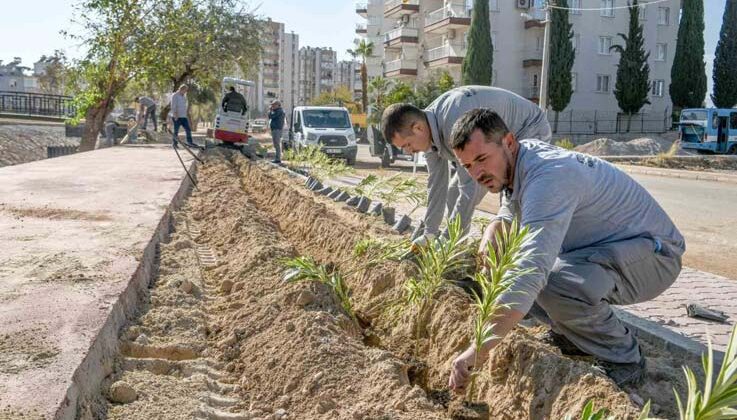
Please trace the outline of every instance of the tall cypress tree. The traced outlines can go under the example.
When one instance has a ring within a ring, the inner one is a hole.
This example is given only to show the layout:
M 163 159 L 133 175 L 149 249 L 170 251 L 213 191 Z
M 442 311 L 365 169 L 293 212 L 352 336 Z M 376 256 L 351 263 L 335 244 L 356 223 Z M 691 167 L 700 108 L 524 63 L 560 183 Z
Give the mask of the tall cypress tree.
M 706 95 L 707 85 L 704 58 L 704 13 L 703 0 L 689 0 L 682 2 L 682 10 L 678 33 L 677 43 L 673 65 L 671 69 L 671 83 L 669 87 L 669 91 L 674 108 L 698 108 L 702 106 Z
M 720 35 L 720 39 L 717 45 L 713 68 L 713 93 L 711 97 L 715 106 L 719 108 L 731 108 L 737 104 L 737 0 L 727 0 Z
M 469 29 L 467 50 L 462 65 L 462 83 L 465 85 L 491 85 L 492 81 L 493 49 L 491 37 L 489 6 L 489 0 L 474 0 L 470 29 Z
M 614 45 L 610 48 L 616 51 L 621 55 L 617 71 L 617 76 L 614 93 L 620 108 L 628 116 L 627 129 L 629 133 L 632 114 L 636 114 L 645 104 L 649 104 L 648 96 L 650 88 L 648 59 L 650 53 L 645 53 L 644 48 L 643 28 L 639 21 L 639 12 L 638 1 L 634 0 L 630 5 L 628 1 L 629 19 L 629 28 L 628 35 L 618 34 L 624 41 L 625 45 Z
M 559 0 L 555 3 L 561 8 L 555 8 L 551 10 L 550 59 L 550 64 L 548 72 L 548 97 L 551 107 L 555 113 L 553 132 L 557 132 L 559 112 L 563 111 L 569 103 L 573 92 L 571 71 L 575 60 L 575 51 L 572 44 L 573 32 L 572 25 L 569 21 L 568 0 Z

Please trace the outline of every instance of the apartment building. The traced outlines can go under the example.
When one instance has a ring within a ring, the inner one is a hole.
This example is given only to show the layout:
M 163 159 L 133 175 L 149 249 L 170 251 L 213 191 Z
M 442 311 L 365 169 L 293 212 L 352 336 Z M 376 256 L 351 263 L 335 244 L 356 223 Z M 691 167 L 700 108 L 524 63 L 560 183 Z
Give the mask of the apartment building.
M 373 53 L 366 61 L 368 78 L 372 78 L 383 74 L 382 60 L 384 56 L 384 37 L 386 32 L 393 27 L 391 19 L 384 19 L 384 1 L 380 0 L 370 0 L 356 3 L 356 13 L 363 18 L 361 22 L 357 23 L 355 32 L 360 37 L 359 40 L 364 40 L 373 44 Z
M 28 73 L 31 69 L 22 65 L 22 59 L 16 56 L 11 62 L 4 64 L 0 59 L 0 91 L 7 91 L 27 93 L 41 93 L 38 78 L 38 74 L 29 75 Z
M 299 50 L 299 96 L 298 103 L 301 105 L 306 105 L 314 98 L 327 91 L 332 91 L 335 87 L 335 83 L 337 63 L 337 53 L 331 48 L 308 47 L 304 47 Z
M 466 52 L 467 36 L 470 25 L 472 0 L 384 0 L 382 9 L 366 7 L 366 20 L 382 18 L 387 24 L 383 34 L 382 73 L 385 77 L 407 81 L 424 80 L 434 71 L 447 70 L 456 81 L 460 80 L 460 68 Z M 618 107 L 613 92 L 619 55 L 608 48 L 612 45 L 623 42 L 617 35 L 628 31 L 629 14 L 626 0 L 569 0 L 570 21 L 573 25 L 576 58 L 573 69 L 574 93 L 567 110 L 597 110 L 617 113 Z M 545 13 L 542 8 L 543 0 L 489 0 L 492 43 L 494 48 L 493 85 L 511 90 L 536 102 L 539 97 L 544 41 Z M 658 3 L 641 5 L 640 20 L 644 27 L 645 49 L 650 52 L 651 104 L 642 109 L 646 113 L 664 113 L 671 105 L 668 89 L 677 35 L 680 0 L 668 0 Z
M 276 99 L 280 100 L 284 109 L 291 109 L 295 104 L 298 96 L 299 58 L 299 38 L 297 34 L 285 32 L 284 24 L 270 20 L 265 21 L 265 34 L 263 44 L 263 50 L 259 66 L 258 76 L 256 82 L 256 114 L 263 114 L 267 112 L 271 102 Z
M 342 86 L 352 91 L 354 100 L 360 100 L 362 94 L 360 73 L 361 69 L 361 63 L 353 60 L 344 60 L 337 63 L 335 83 L 336 88 Z

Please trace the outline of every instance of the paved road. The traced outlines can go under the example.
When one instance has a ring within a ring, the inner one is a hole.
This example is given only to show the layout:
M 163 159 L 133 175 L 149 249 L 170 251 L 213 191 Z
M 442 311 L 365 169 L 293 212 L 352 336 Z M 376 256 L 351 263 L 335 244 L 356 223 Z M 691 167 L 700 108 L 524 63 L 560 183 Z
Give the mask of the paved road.
M 686 238 L 687 250 L 684 259 L 684 265 L 737 280 L 737 184 L 731 183 L 669 178 L 665 177 L 633 174 L 632 176 L 650 192 L 673 219 Z
M 684 265 L 700 270 L 717 274 L 737 280 L 737 184 L 732 183 L 681 179 L 657 176 L 633 174 L 631 175 L 650 192 L 673 219 L 687 240 L 687 251 L 684 258 Z M 360 145 L 356 168 L 360 176 L 380 169 L 379 159 L 370 156 L 367 146 Z M 478 209 L 490 212 L 496 212 L 498 200 L 496 195 L 487 195 Z M 388 171 L 412 172 L 412 162 L 395 162 Z M 419 170 L 418 176 L 426 179 L 426 172 Z

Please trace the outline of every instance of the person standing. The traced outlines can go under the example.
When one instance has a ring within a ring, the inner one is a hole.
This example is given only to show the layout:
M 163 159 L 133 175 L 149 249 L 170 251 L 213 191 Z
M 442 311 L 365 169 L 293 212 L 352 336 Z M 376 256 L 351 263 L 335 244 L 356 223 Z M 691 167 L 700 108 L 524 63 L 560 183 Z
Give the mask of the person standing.
M 187 144 L 192 147 L 200 147 L 193 142 L 191 129 L 187 115 L 188 103 L 187 104 L 186 94 L 188 90 L 188 85 L 182 84 L 176 92 L 172 94 L 170 103 L 171 105 L 171 111 L 174 127 L 172 144 L 174 148 L 178 148 L 178 136 L 179 128 L 183 127 L 185 131 Z
M 150 118 L 153 124 L 154 131 L 158 131 L 157 128 L 156 109 L 156 105 L 155 101 L 151 98 L 147 96 L 141 97 L 136 97 L 134 101 L 140 105 L 140 112 L 143 116 L 142 130 L 146 130 L 148 119 Z
M 270 112 L 267 114 L 270 121 L 270 126 L 272 138 L 272 142 L 275 149 L 275 159 L 271 162 L 276 163 L 281 163 L 281 141 L 285 118 L 285 114 L 281 106 L 281 102 L 275 99 L 271 104 Z

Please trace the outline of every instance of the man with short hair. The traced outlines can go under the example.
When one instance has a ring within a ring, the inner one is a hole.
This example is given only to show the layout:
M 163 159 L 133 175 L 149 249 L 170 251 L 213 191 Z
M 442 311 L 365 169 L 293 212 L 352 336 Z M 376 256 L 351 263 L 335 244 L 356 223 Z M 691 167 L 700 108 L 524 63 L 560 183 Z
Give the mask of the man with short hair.
M 244 116 L 248 109 L 246 100 L 244 96 L 240 93 L 236 91 L 234 86 L 230 86 L 229 91 L 224 97 L 221 104 L 223 110 L 227 112 L 228 111 L 238 112 Z
M 282 135 L 285 119 L 285 113 L 282 108 L 279 100 L 272 101 L 268 117 L 270 121 L 270 127 L 273 145 L 275 149 L 275 159 L 271 162 L 276 163 L 281 163 L 281 151 Z
M 134 101 L 140 105 L 140 112 L 143 117 L 142 129 L 146 130 L 148 119 L 150 118 L 153 123 L 154 131 L 157 131 L 156 106 L 155 101 L 151 98 L 147 96 L 141 97 L 136 97 Z
M 450 219 L 460 216 L 462 229 L 466 231 L 470 223 L 474 209 L 485 193 L 461 167 L 456 168 L 456 173 L 451 181 L 449 163 L 457 161 L 450 146 L 452 126 L 465 111 L 481 107 L 487 107 L 498 111 L 510 125 L 515 135 L 521 138 L 538 138 L 548 141 L 551 135 L 551 130 L 545 115 L 537 105 L 514 93 L 503 89 L 485 86 L 465 86 L 450 90 L 440 96 L 423 111 L 413 105 L 404 103 L 389 105 L 382 115 L 382 129 L 385 140 L 410 153 L 425 152 L 429 174 L 428 185 L 428 204 L 424 219 L 424 234 L 415 240 L 415 245 L 423 245 L 437 234 L 447 206 Z
M 482 237 L 479 253 L 486 253 L 488 243 L 496 249 L 495 234 L 508 226 L 515 217 L 521 225 L 540 232 L 521 252 L 529 251 L 531 256 L 520 264 L 520 270 L 533 269 L 532 273 L 520 276 L 500 299 L 501 303 L 509 306 L 496 315 L 492 328 L 494 339 L 484 344 L 478 360 L 485 361 L 489 353 L 528 312 L 552 328 L 542 338 L 568 355 L 593 355 L 604 372 L 619 386 L 639 383 L 644 376 L 645 359 L 634 335 L 616 316 L 610 305 L 629 305 L 653 299 L 672 285 L 681 270 L 681 257 L 685 250 L 684 238 L 665 212 L 647 191 L 630 177 L 609 163 L 594 157 L 556 147 L 534 139 L 519 140 L 509 130 L 499 114 L 487 109 L 476 109 L 466 113 L 455 123 L 450 144 L 460 163 L 476 181 L 491 192 L 502 192 L 506 198 L 504 204 Z M 464 390 L 476 356 L 472 345 L 454 360 L 448 386 L 455 390 Z
M 192 147 L 200 147 L 193 142 L 191 129 L 187 114 L 188 104 L 186 94 L 188 90 L 188 86 L 186 84 L 182 84 L 177 91 L 171 95 L 171 113 L 174 126 L 173 135 L 173 147 L 178 148 L 178 136 L 179 128 L 183 127 L 185 131 L 187 144 Z

